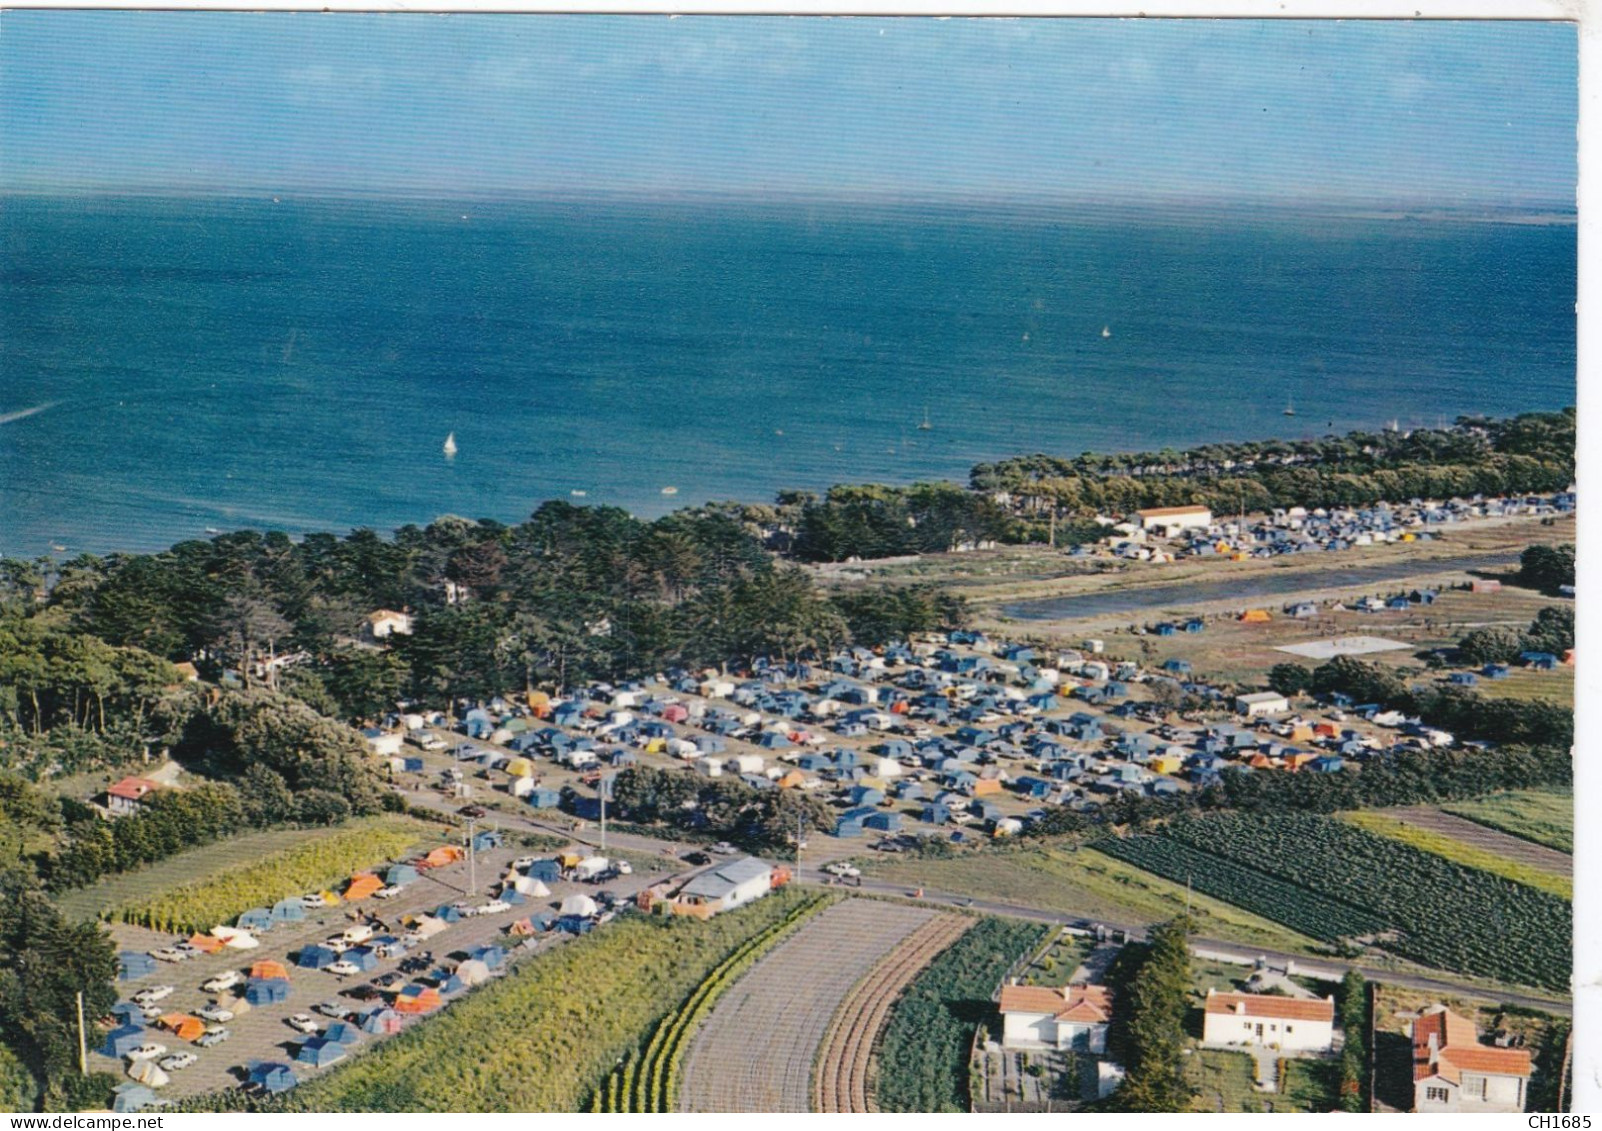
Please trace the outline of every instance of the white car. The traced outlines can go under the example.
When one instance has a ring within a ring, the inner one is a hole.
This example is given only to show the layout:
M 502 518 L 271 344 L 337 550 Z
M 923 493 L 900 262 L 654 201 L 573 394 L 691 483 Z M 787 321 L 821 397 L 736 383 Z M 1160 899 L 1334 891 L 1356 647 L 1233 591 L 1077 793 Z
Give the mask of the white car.
M 613 867 L 617 875 L 631 875 L 633 870 L 631 865 L 628 861 L 619 859 L 613 862 Z
M 328 1000 L 314 1006 L 314 1011 L 328 1017 L 338 1020 L 344 1019 L 348 1011 L 346 1005 L 336 1000 Z
M 310 1015 L 302 1013 L 293 1015 L 287 1019 L 287 1023 L 298 1032 L 309 1035 L 319 1033 L 319 1025 Z
M 199 1047 L 210 1048 L 227 1040 L 232 1036 L 230 1029 L 219 1027 L 209 1029 L 195 1042 Z
M 150 957 L 162 962 L 173 963 L 184 961 L 188 956 L 171 947 L 166 947 L 148 952 Z
M 328 906 L 321 893 L 313 893 L 302 897 L 301 904 L 304 909 L 320 909 Z
M 342 977 L 361 973 L 360 968 L 353 963 L 346 961 L 338 961 L 325 968 L 326 972 Z
M 158 1005 L 153 1004 L 143 1005 L 141 1011 L 144 1021 L 156 1021 L 165 1011 Z
M 229 971 L 205 981 L 200 988 L 204 991 L 210 993 L 219 993 L 232 988 L 243 980 L 237 971 Z
M 182 941 L 175 944 L 172 949 L 188 958 L 194 958 L 201 957 L 205 952 L 188 941 Z
M 168 1051 L 166 1046 L 159 1043 L 148 1043 L 132 1049 L 126 1054 L 129 1061 L 136 1061 L 153 1059 L 165 1055 Z
M 159 985 L 146 988 L 133 996 L 133 1001 L 141 1005 L 147 1005 L 164 999 L 174 993 L 174 987 L 170 985 Z
M 375 898 L 382 899 L 388 899 L 393 898 L 401 894 L 402 889 L 398 886 L 390 885 L 381 888 L 374 892 Z
M 522 856 L 513 861 L 512 867 L 520 871 L 524 871 L 533 865 L 537 858 L 533 856 Z
M 353 944 L 341 936 L 333 936 L 326 940 L 323 946 L 337 954 L 342 954 L 351 949 Z
M 510 909 L 511 905 L 505 901 L 499 900 L 493 900 L 484 904 L 476 909 L 476 913 L 480 915 L 499 913 Z
M 732 855 L 737 854 L 738 850 L 731 844 L 725 841 L 721 841 L 711 846 L 710 851 L 715 854 L 720 855 Z
M 159 1063 L 159 1067 L 168 1072 L 178 1071 L 194 1065 L 200 1059 L 194 1053 L 183 1052 L 163 1058 Z
M 227 1022 L 234 1019 L 234 1012 L 214 1002 L 196 1011 L 196 1015 L 204 1020 L 217 1023 Z

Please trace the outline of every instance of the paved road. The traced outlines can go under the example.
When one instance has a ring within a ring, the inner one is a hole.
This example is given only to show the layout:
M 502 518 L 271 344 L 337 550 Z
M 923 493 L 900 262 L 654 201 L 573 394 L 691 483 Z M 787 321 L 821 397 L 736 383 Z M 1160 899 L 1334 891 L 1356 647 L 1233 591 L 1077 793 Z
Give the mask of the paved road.
M 1431 976 L 1396 971 L 1389 968 L 1255 948 L 1236 942 L 1193 937 L 1190 950 L 1197 956 L 1225 962 L 1251 964 L 1261 957 L 1280 965 L 1294 961 L 1298 970 L 1311 976 L 1337 980 L 1349 969 L 1355 969 L 1366 978 L 1398 986 L 1430 992 L 1517 1004 L 1564 1016 L 1572 1014 L 1572 1003 L 1563 999 L 1509 991 L 1495 992 L 1453 980 L 1449 975 Z M 1087 918 L 999 901 L 979 899 L 923 888 L 922 901 L 935 904 L 961 907 L 985 913 L 1066 925 L 1089 923 Z M 914 890 L 903 884 L 864 878 L 858 890 L 864 893 L 905 899 L 911 897 Z M 1147 925 L 1095 921 L 1135 938 L 1144 937 Z M 804 869 L 802 881 L 827 884 L 831 878 L 812 869 Z
M 1264 598 L 1274 598 L 1460 572 L 1503 569 L 1518 564 L 1519 553 L 1509 551 L 1424 559 L 1410 559 L 1365 565 L 1342 565 L 1314 571 L 1298 569 L 1209 582 L 1189 582 L 1007 603 L 999 607 L 1002 614 L 1022 620 L 1077 620 L 1235 600 L 1245 603 Z

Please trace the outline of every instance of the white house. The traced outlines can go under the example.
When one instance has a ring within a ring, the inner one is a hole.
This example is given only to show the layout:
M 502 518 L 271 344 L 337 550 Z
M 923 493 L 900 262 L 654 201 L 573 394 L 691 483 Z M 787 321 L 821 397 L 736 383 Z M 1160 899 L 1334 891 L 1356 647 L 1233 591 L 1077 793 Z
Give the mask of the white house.
M 370 751 L 380 756 L 387 757 L 397 756 L 401 753 L 404 740 L 402 732 L 387 732 L 372 727 L 362 732 Z
M 1132 518 L 1143 532 L 1156 531 L 1167 537 L 1187 528 L 1206 528 L 1212 525 L 1212 516 L 1209 508 L 1202 506 L 1181 506 L 1138 510 Z
M 138 812 L 144 799 L 159 789 L 159 784 L 148 779 L 137 777 L 126 777 L 107 787 L 105 806 L 112 816 L 128 816 Z
M 412 619 L 408 613 L 384 609 L 379 609 L 369 614 L 366 619 L 366 625 L 369 635 L 376 640 L 385 639 L 392 635 L 411 635 L 413 630 Z
M 1289 710 L 1289 704 L 1286 697 L 1276 692 L 1266 691 L 1237 696 L 1235 702 L 1236 711 L 1250 718 L 1261 718 L 1283 713 Z
M 708 906 L 718 911 L 726 911 L 767 894 L 773 887 L 773 867 L 755 857 L 745 857 L 717 865 L 695 876 L 677 894 L 681 903 Z
M 1524 1110 L 1532 1060 L 1528 1050 L 1497 1048 L 1481 1044 L 1475 1024 L 1438 1004 L 1424 1011 L 1412 1025 L 1412 1053 L 1415 1096 L 1413 1111 L 1429 1113 L 1452 1112 L 1520 1113 Z
M 1281 996 L 1218 992 L 1210 989 L 1205 1003 L 1203 1041 L 1204 1045 L 1273 1047 L 1288 1052 L 1328 1052 L 1333 1046 L 1334 1014 L 1333 998 L 1307 1000 Z
M 1009 984 L 1002 987 L 1000 1002 L 1003 1024 L 1002 1045 L 1006 1048 L 1060 1048 L 1102 1054 L 1106 1052 L 1106 1037 L 1112 1011 L 1111 993 L 1105 986 L 1075 985 L 1060 988 Z

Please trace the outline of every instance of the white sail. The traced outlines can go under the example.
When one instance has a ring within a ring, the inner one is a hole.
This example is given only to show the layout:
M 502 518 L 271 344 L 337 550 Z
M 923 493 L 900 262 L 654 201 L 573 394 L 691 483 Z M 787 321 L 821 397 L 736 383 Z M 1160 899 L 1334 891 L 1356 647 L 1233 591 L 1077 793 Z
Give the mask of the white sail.
M 457 453 L 458 449 L 454 436 L 454 431 L 448 434 L 443 446 L 444 455 L 453 456 Z

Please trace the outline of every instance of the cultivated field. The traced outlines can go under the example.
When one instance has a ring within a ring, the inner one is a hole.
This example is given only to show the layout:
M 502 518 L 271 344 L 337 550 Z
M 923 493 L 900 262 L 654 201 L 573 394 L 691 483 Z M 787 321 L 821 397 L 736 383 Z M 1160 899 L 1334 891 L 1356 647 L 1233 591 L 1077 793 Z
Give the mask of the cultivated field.
M 1572 855 L 1575 811 L 1572 790 L 1553 788 L 1506 792 L 1470 801 L 1448 803 L 1440 807 L 1445 811 L 1465 818 L 1477 824 L 1508 833 L 1515 837 Z
M 208 928 L 238 912 L 261 904 L 265 897 L 241 891 L 236 881 L 244 870 L 260 871 L 264 866 L 269 877 L 287 861 L 321 848 L 335 863 L 303 873 L 307 878 L 298 886 L 291 882 L 276 899 L 299 894 L 349 876 L 352 870 L 384 860 L 442 832 L 413 819 L 391 816 L 357 819 L 332 828 L 297 828 L 251 833 L 185 851 L 139 870 L 113 875 L 86 887 L 63 893 L 57 901 L 70 919 L 122 918 L 144 909 L 172 907 L 187 924 L 193 917 L 186 906 L 177 907 L 178 888 L 191 893 L 220 884 L 221 904 L 208 896 L 205 903 L 215 917 L 203 925 Z
M 1346 813 L 1343 818 L 1359 827 L 1463 864 L 1572 900 L 1572 856 L 1506 834 L 1425 805 L 1398 809 Z
M 871 1077 L 877 1042 L 890 1010 L 905 988 L 931 960 L 959 939 L 973 924 L 973 920 L 953 914 L 940 914 L 925 923 L 883 959 L 854 986 L 832 1020 L 818 1053 L 813 1080 L 813 1111 L 869 1113 L 878 1110 L 873 1094 Z
M 938 913 L 925 908 L 851 898 L 826 909 L 763 958 L 719 1000 L 685 1059 L 679 1102 L 680 1110 L 695 1112 L 803 1112 L 809 1110 L 811 1067 L 830 1021 L 850 991 L 882 955 L 899 946 Z

